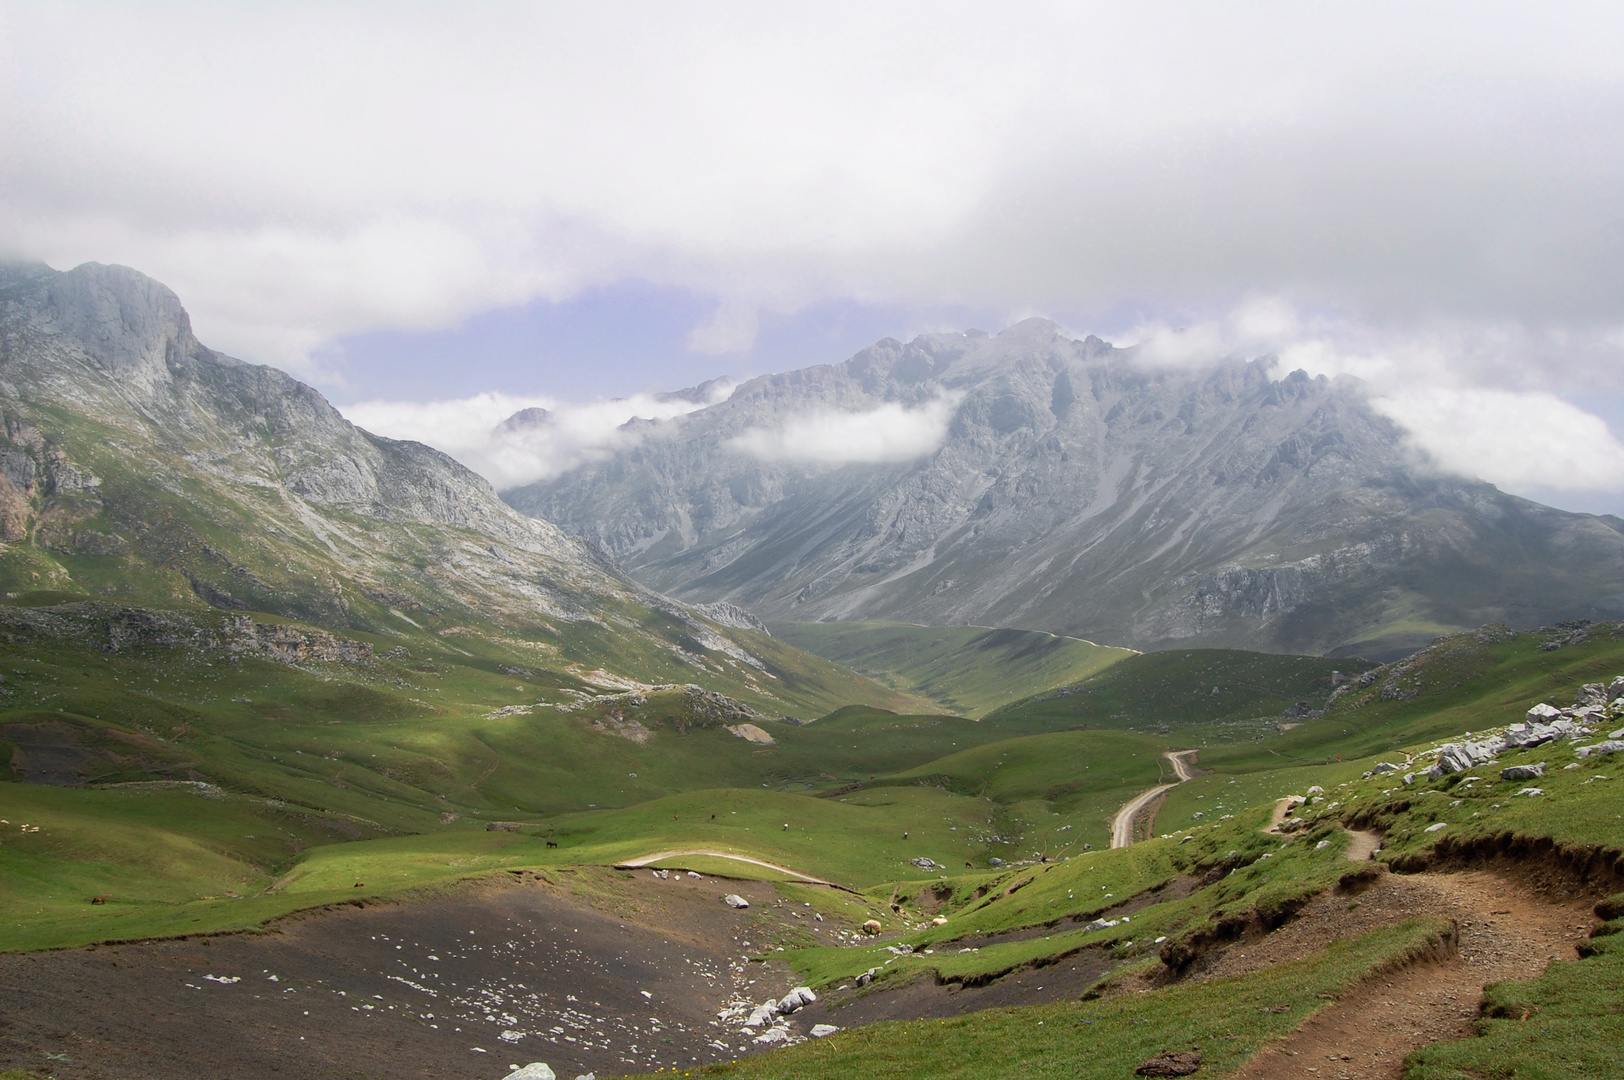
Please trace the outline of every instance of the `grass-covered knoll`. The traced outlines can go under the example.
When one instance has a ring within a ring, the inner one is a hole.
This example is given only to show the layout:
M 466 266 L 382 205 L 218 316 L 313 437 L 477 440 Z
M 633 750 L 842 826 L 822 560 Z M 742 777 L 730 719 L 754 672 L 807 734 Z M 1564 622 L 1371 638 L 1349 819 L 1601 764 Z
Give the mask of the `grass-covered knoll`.
M 804 650 L 843 664 L 892 688 L 928 698 L 952 713 L 978 718 L 996 708 L 1050 688 L 1074 684 L 1135 653 L 1127 649 L 1097 645 L 1093 642 L 1035 631 L 978 627 L 930 627 L 888 622 L 773 623 L 771 629 L 777 637 Z
M 1157 1053 L 1199 1047 L 1203 1056 L 1202 1074 L 1225 1075 L 1267 1043 L 1291 1031 L 1349 985 L 1389 965 L 1433 951 L 1446 928 L 1439 921 L 1421 919 L 1339 942 L 1309 959 L 1234 978 L 1170 986 L 1154 993 L 1109 996 L 1100 1000 L 1016 1009 L 999 1009 L 951 1019 L 885 1023 L 846 1032 L 771 1054 L 693 1070 L 694 1076 L 810 1080 L 859 1076 L 901 1080 L 905 1078 L 982 1078 L 994 1076 L 1041 1078 L 1118 1078 L 1132 1076 L 1136 1066 Z
M 1333 693 L 1333 672 L 1356 675 L 1371 666 L 1368 662 L 1214 649 L 1166 651 L 1132 655 L 1081 681 L 998 708 L 987 715 L 985 721 L 1013 731 L 1039 731 L 1070 727 L 1104 727 L 1162 731 L 1202 725 L 1231 725 L 1255 732 L 1278 730 L 1282 713 L 1303 701 L 1317 711 Z

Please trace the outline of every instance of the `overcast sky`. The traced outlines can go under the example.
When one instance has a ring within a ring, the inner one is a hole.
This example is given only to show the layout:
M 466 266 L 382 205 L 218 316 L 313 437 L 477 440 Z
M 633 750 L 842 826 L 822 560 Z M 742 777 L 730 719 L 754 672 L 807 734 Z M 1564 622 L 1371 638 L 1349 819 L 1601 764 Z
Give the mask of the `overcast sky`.
M 0 254 L 70 266 L 86 260 L 131 264 L 174 287 L 210 346 L 289 369 L 372 417 L 416 415 L 419 435 L 518 403 L 564 404 L 841 359 L 876 338 L 1049 315 L 1073 330 L 1193 358 L 1271 350 L 1314 372 L 1357 372 L 1434 457 L 1512 489 L 1574 508 L 1624 511 L 1624 216 L 1624 8 L 1616 4 L 803 4 L 0 4 Z

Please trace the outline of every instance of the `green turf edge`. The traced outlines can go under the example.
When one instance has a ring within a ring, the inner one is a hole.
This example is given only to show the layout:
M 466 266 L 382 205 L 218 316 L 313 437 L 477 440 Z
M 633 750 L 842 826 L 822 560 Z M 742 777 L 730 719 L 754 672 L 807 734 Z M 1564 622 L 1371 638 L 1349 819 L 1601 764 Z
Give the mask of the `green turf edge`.
M 1450 921 L 1427 917 L 1340 941 L 1313 957 L 1236 978 L 1172 985 L 1152 994 L 1121 993 L 1093 1001 L 989 1010 L 951 1019 L 879 1023 L 757 1057 L 689 1070 L 666 1070 L 663 1075 L 800 1080 L 832 1080 L 860 1076 L 868 1080 L 945 1080 L 1013 1076 L 1035 1080 L 1128 1077 L 1141 1062 L 1161 1052 L 1199 1047 L 1205 1059 L 1201 1074 L 1215 1077 L 1229 1074 L 1271 1042 L 1288 1034 L 1354 982 L 1422 958 L 1438 955 L 1453 930 Z M 1264 1011 L 1285 1004 L 1284 1013 Z

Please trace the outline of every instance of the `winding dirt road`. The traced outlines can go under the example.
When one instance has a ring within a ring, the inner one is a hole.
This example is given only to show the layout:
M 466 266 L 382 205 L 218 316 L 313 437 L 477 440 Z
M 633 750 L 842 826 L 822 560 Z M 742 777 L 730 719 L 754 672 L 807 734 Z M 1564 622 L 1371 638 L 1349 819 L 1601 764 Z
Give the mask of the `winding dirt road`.
M 1166 792 L 1192 778 L 1187 759 L 1194 759 L 1198 753 L 1194 749 L 1163 754 L 1172 765 L 1177 780 L 1172 783 L 1158 785 L 1141 793 L 1125 803 L 1112 820 L 1110 848 L 1128 847 L 1133 841 L 1133 831 L 1136 820 L 1147 807 Z

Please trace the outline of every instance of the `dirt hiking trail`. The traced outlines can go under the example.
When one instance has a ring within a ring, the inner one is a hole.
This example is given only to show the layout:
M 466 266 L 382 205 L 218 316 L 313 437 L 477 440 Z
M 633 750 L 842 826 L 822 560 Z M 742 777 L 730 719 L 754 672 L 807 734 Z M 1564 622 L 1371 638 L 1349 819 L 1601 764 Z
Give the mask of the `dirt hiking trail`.
M 1351 899 L 1344 893 L 1325 894 L 1306 907 L 1299 918 L 1263 939 L 1227 950 L 1201 977 L 1237 974 L 1307 955 L 1336 939 L 1422 915 L 1440 915 L 1456 921 L 1456 955 L 1446 960 L 1417 964 L 1361 983 L 1272 1047 L 1266 1048 L 1235 1074 L 1235 1080 L 1400 1080 L 1404 1057 L 1428 1043 L 1470 1037 L 1484 987 L 1499 980 L 1537 978 L 1553 959 L 1576 959 L 1574 947 L 1596 923 L 1588 898 L 1561 892 L 1554 902 L 1527 884 L 1488 870 L 1453 873 L 1381 874 L 1369 888 Z M 1380 845 L 1376 834 L 1353 833 L 1348 856 L 1364 862 Z

